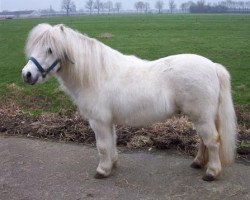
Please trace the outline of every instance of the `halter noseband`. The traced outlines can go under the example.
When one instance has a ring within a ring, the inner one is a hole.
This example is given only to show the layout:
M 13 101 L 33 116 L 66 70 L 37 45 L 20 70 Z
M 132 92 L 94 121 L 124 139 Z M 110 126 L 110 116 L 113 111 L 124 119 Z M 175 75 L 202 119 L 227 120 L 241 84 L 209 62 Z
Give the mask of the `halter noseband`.
M 52 64 L 47 70 L 44 70 L 42 66 L 40 64 L 34 57 L 30 57 L 29 60 L 31 60 L 36 66 L 41 73 L 43 78 L 45 78 L 48 73 L 52 70 L 53 70 L 56 65 L 60 62 L 60 59 L 58 59 L 53 63 Z

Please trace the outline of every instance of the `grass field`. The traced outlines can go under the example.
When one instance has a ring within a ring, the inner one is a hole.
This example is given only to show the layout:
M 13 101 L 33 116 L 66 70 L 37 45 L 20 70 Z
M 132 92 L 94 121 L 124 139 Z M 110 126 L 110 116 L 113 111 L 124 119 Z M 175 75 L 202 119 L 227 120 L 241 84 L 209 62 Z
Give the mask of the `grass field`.
M 185 53 L 193 53 L 202 55 L 227 67 L 231 74 L 232 78 L 233 94 L 234 102 L 241 105 L 250 104 L 250 15 L 155 15 L 151 16 L 142 15 L 138 16 L 88 16 L 80 17 L 32 19 L 18 20 L 10 20 L 0 21 L 0 88 L 1 104 L 11 100 L 15 101 L 25 110 L 34 113 L 45 111 L 57 112 L 61 107 L 73 108 L 68 100 L 57 88 L 57 81 L 51 80 L 44 84 L 32 87 L 24 85 L 21 78 L 21 69 L 26 63 L 23 51 L 27 35 L 31 28 L 39 23 L 46 22 L 52 24 L 63 23 L 88 35 L 96 38 L 108 45 L 126 54 L 133 54 L 142 58 L 151 60 L 174 54 Z M 104 33 L 109 33 L 113 36 L 109 38 L 100 37 Z

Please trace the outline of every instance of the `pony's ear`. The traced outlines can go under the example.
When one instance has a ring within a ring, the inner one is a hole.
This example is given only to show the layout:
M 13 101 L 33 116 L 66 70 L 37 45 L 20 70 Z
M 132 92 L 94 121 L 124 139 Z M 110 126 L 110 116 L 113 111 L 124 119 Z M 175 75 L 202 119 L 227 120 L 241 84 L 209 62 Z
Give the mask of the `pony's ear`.
M 62 23 L 60 26 L 61 31 L 64 32 L 64 25 Z

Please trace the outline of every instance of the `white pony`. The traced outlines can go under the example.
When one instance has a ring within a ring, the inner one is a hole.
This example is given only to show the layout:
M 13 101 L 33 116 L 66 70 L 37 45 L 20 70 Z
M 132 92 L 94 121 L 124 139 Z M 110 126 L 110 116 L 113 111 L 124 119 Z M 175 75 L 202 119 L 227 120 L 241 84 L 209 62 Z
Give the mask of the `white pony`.
M 236 123 L 230 88 L 230 76 L 224 67 L 201 56 L 190 54 L 175 55 L 152 61 L 142 60 L 134 56 L 127 56 L 113 49 L 94 39 L 90 38 L 63 25 L 56 25 L 40 24 L 33 28 L 28 37 L 26 47 L 26 55 L 29 60 L 22 72 L 23 80 L 30 84 L 34 84 L 45 81 L 51 76 L 55 76 L 63 87 L 65 91 L 72 99 L 77 106 L 81 115 L 89 120 L 90 125 L 95 133 L 100 160 L 95 177 L 100 178 L 109 176 L 118 159 L 116 140 L 115 124 L 121 124 L 131 126 L 144 126 L 156 122 L 163 121 L 177 112 L 181 112 L 187 115 L 193 122 L 201 140 L 198 152 L 191 166 L 195 168 L 200 168 L 207 165 L 207 169 L 203 179 L 209 181 L 213 180 L 219 176 L 223 164 L 229 164 L 233 162 L 235 154 Z

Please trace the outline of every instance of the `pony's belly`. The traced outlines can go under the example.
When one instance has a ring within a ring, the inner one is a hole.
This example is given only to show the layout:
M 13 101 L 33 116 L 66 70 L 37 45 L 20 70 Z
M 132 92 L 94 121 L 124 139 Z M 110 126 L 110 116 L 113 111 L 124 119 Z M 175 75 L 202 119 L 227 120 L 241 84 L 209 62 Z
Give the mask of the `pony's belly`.
M 146 126 L 152 124 L 156 122 L 160 122 L 164 121 L 169 117 L 173 115 L 175 111 L 175 106 L 171 102 L 169 99 L 168 101 L 162 97 L 155 95 L 155 96 L 159 97 L 154 99 L 146 98 L 150 100 L 146 101 L 141 100 L 128 103 L 121 105 L 117 104 L 113 107 L 111 116 L 112 114 L 113 121 L 115 124 L 126 125 L 135 127 L 139 127 Z
M 172 115 L 172 113 L 143 113 L 139 114 L 137 113 L 133 115 L 120 115 L 113 118 L 114 123 L 120 125 L 125 125 L 135 127 L 140 127 L 147 126 L 154 123 L 158 122 L 162 122 L 164 121 Z

